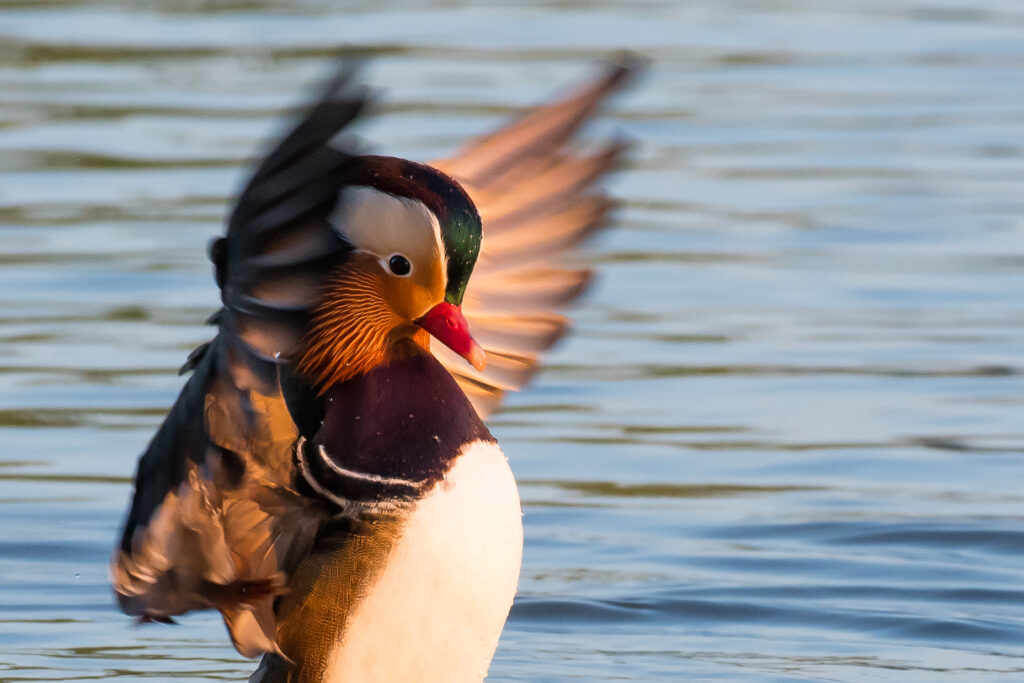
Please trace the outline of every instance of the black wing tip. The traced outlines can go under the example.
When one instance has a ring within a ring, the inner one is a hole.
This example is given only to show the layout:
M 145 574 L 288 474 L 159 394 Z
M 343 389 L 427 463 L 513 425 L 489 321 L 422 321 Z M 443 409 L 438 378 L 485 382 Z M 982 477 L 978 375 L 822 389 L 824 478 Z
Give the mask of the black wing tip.
M 361 57 L 340 55 L 335 57 L 332 74 L 323 84 L 320 89 L 320 96 L 316 99 L 328 99 L 334 94 L 346 89 L 350 83 L 356 80 L 363 70 L 366 60 Z
M 369 102 L 372 91 L 362 80 L 367 59 L 342 55 L 334 58 L 330 67 L 325 69 L 322 77 L 316 78 L 308 85 L 304 96 L 291 110 L 296 122 L 300 122 L 319 107 L 342 103 L 349 106 L 355 105 L 362 108 Z
M 290 115 L 291 121 L 285 129 L 291 131 L 281 137 L 256 167 L 242 194 L 243 198 L 248 190 L 294 161 L 296 156 L 315 146 L 324 146 L 363 113 L 370 103 L 371 93 L 370 88 L 361 82 L 362 60 L 338 57 L 331 76 L 314 86 L 313 91 Z
M 338 57 L 328 77 L 315 86 L 304 104 L 299 106 L 300 117 L 307 116 L 317 109 L 331 107 L 348 109 L 349 122 L 362 114 L 373 104 L 375 91 L 362 80 L 366 62 L 366 58 Z

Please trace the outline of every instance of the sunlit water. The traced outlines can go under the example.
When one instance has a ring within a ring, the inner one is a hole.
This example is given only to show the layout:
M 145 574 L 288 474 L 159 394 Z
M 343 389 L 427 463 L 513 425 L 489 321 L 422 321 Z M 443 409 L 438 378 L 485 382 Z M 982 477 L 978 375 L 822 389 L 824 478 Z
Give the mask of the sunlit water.
M 639 141 L 635 165 L 612 184 L 624 201 L 618 226 L 591 245 L 602 279 L 576 311 L 578 325 L 528 392 L 515 396 L 492 424 L 514 466 L 525 502 L 526 548 L 521 590 L 493 666 L 491 680 L 1024 680 L 1024 7 L 1019 0 L 733 0 L 539 3 L 405 2 L 385 12 L 377 4 L 318 1 L 148 2 L 0 2 L 0 635 L 0 680 L 241 680 L 254 666 L 234 653 L 216 616 L 196 614 L 177 626 L 135 627 L 113 607 L 106 571 L 137 457 L 181 385 L 174 372 L 189 350 L 211 334 L 200 323 L 218 304 L 205 253 L 252 156 L 342 46 L 373 59 L 366 76 L 385 91 L 378 118 L 360 129 L 388 152 L 427 160 L 576 78 L 600 55 L 625 45 L 655 59 L 649 79 L 615 105 L 596 133 L 620 130 Z

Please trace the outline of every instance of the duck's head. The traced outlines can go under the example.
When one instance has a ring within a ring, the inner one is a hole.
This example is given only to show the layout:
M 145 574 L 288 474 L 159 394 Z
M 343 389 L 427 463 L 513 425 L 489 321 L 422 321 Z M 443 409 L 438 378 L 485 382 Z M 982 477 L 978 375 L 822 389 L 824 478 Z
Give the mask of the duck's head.
M 330 274 L 297 357 L 298 370 L 322 390 L 395 359 L 428 347 L 430 334 L 481 371 L 485 364 L 484 351 L 471 336 L 460 304 L 481 247 L 481 220 L 471 199 L 457 182 L 432 167 L 393 157 L 365 156 L 353 158 L 339 202 L 329 219 L 332 228 L 350 247 L 344 258 Z

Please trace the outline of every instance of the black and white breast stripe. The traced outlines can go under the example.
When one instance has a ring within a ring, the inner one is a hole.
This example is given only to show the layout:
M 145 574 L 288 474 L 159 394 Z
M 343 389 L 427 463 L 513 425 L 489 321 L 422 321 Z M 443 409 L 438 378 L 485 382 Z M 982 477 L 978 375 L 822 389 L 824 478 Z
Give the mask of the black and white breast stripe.
M 409 501 L 417 499 L 446 475 L 467 444 L 478 441 L 493 442 L 493 438 L 454 379 L 433 356 L 424 353 L 389 363 L 330 388 L 320 400 L 322 420 L 312 437 L 301 437 L 295 446 L 296 484 L 303 493 L 345 510 L 354 504 Z
M 324 445 L 313 445 L 304 438 L 300 438 L 296 445 L 295 457 L 298 470 L 304 482 L 320 497 L 344 510 L 354 503 L 366 503 L 386 500 L 391 501 L 411 500 L 417 498 L 432 481 L 428 479 L 419 481 L 398 477 L 386 476 L 349 469 L 338 464 L 327 451 Z

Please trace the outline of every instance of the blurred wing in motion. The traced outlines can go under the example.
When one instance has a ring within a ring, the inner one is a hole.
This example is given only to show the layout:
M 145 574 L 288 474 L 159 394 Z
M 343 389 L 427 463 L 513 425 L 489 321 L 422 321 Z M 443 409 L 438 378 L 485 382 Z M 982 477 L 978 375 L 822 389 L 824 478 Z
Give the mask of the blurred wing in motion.
M 171 616 L 197 609 L 217 608 L 222 614 L 238 651 L 247 656 L 278 651 L 273 599 L 282 592 L 289 573 L 309 551 L 324 513 L 308 498 L 294 489 L 292 453 L 299 434 L 278 385 L 278 368 L 298 344 L 325 274 L 350 248 L 326 220 L 336 205 L 352 154 L 329 144 L 363 109 L 367 96 L 348 69 L 331 82 L 319 100 L 258 167 L 237 202 L 225 236 L 210 247 L 224 306 L 211 320 L 220 326 L 216 338 L 195 350 L 182 370 L 193 371 L 174 406 L 138 463 L 133 501 L 111 569 L 121 608 L 145 621 L 169 621 Z
M 620 140 L 607 142 L 592 152 L 580 152 L 570 146 L 576 133 L 607 97 L 625 85 L 644 65 L 639 58 L 625 56 L 607 66 L 598 79 L 562 100 L 528 111 L 522 118 L 495 132 L 473 140 L 454 157 L 430 163 L 456 179 L 472 197 L 484 223 L 482 249 L 466 292 L 463 309 L 474 337 L 487 352 L 487 369 L 478 373 L 442 344 L 431 344 L 431 350 L 468 395 L 482 418 L 496 410 L 505 392 L 523 387 L 538 367 L 540 354 L 552 346 L 564 331 L 569 321 L 558 312 L 583 292 L 591 276 L 591 269 L 566 266 L 568 251 L 604 225 L 613 203 L 600 189 L 600 180 L 623 163 L 627 146 Z
M 192 610 L 215 608 L 222 613 L 238 652 L 248 656 L 280 651 L 274 601 L 307 556 L 331 512 L 296 481 L 293 457 L 299 433 L 318 426 L 317 407 L 303 404 L 303 381 L 290 371 L 290 358 L 302 340 L 326 278 L 353 248 L 329 222 L 353 168 L 354 155 L 336 140 L 365 107 L 367 95 L 350 70 L 343 70 L 304 117 L 258 167 L 239 198 L 224 236 L 210 247 L 224 306 L 212 319 L 219 327 L 216 337 L 193 352 L 183 370 L 193 373 L 139 462 L 132 505 L 112 563 L 113 583 L 123 610 L 144 620 L 163 621 Z M 478 374 L 439 343 L 431 349 L 464 389 L 482 416 L 495 409 L 505 391 L 520 388 L 567 324 L 557 311 L 581 293 L 590 271 L 565 266 L 565 252 L 602 225 L 611 203 L 594 186 L 623 159 L 624 145 L 614 141 L 587 155 L 568 148 L 573 135 L 604 99 L 622 85 L 639 65 L 628 59 L 608 67 L 602 77 L 570 98 L 532 111 L 508 127 L 473 142 L 457 156 L 435 164 L 461 182 L 479 207 L 484 227 L 483 248 L 462 306 L 475 336 L 487 351 L 489 368 Z

